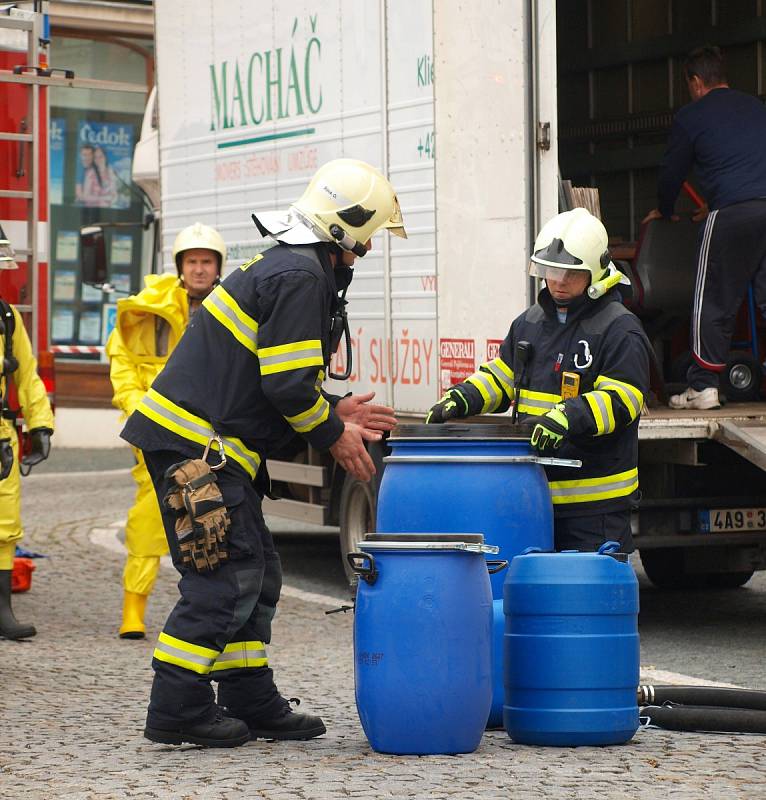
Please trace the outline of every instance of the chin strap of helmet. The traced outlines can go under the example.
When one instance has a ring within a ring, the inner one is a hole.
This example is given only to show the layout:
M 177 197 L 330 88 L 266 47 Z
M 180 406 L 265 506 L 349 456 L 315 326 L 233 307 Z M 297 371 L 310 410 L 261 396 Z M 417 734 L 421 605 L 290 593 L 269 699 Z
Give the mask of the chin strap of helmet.
M 367 252 L 366 246 L 346 233 L 344 229 L 336 224 L 329 226 L 329 231 L 333 238 L 342 249 L 353 253 L 359 257 L 364 257 Z

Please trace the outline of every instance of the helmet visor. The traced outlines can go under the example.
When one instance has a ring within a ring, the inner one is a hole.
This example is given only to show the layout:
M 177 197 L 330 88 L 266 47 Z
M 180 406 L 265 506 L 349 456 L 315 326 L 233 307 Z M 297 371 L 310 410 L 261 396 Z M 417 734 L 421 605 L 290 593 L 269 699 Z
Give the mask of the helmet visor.
M 579 274 L 586 274 L 590 278 L 590 270 L 586 269 L 578 269 L 542 264 L 530 259 L 528 270 L 530 276 L 539 278 L 543 280 L 565 281 L 567 278 L 574 277 Z

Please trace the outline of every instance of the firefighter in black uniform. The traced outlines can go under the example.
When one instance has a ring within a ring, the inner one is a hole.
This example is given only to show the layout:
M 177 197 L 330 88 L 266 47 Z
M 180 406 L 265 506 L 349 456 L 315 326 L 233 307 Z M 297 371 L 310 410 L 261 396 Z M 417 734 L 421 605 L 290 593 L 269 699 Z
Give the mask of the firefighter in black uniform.
M 144 736 L 168 745 L 186 742 L 219 747 L 238 746 L 251 738 L 308 739 L 326 732 L 320 717 L 295 712 L 277 690 L 265 651 L 281 587 L 281 565 L 261 512 L 263 462 L 299 434 L 318 450 L 329 450 L 342 469 L 364 481 L 376 471 L 363 442 L 376 440 L 395 425 L 392 408 L 370 403 L 372 395 L 333 397 L 321 391 L 331 355 L 345 322 L 343 295 L 351 278 L 354 259 L 368 252 L 372 235 L 383 228 L 406 238 L 396 194 L 386 178 L 364 162 L 341 158 L 319 168 L 300 200 L 287 211 L 253 215 L 258 229 L 279 243 L 233 271 L 205 300 L 173 354 L 125 426 L 122 437 L 142 450 L 163 510 L 163 520 L 175 566 L 180 571 L 180 599 L 169 616 L 153 654 L 154 679 Z M 218 680 L 218 705 L 210 682 Z
M 555 549 L 595 550 L 607 540 L 619 540 L 625 553 L 633 550 L 629 515 L 638 495 L 638 422 L 648 388 L 650 347 L 638 319 L 623 306 L 617 284 L 628 282 L 610 261 L 605 226 L 584 209 L 579 208 L 557 215 L 544 226 L 536 239 L 529 273 L 547 281 L 535 304 L 514 321 L 497 357 L 484 364 L 464 382 L 450 388 L 429 413 L 426 422 L 434 423 L 481 413 L 504 412 L 516 401 L 520 421 L 538 420 L 531 434 L 531 444 L 541 453 L 582 460 L 582 468 L 547 466 L 546 470 L 554 506 Z

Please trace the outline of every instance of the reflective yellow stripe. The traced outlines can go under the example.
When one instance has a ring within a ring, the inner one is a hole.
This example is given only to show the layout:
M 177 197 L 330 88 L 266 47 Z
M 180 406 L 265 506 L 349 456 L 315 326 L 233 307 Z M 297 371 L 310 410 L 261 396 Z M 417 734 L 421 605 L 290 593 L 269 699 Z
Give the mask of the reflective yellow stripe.
M 643 394 L 635 387 L 630 384 L 603 375 L 599 375 L 595 382 L 595 389 L 616 391 L 630 415 L 631 421 L 635 420 L 640 413 L 644 403 Z
M 202 303 L 203 307 L 243 345 L 255 355 L 257 351 L 257 339 L 258 325 L 257 321 L 245 313 L 230 294 L 220 284 Z
M 330 406 L 328 402 L 324 397 L 320 395 L 316 402 L 306 411 L 294 416 L 285 416 L 286 419 L 296 432 L 301 433 L 309 432 L 328 419 L 330 410 Z
M 534 415 L 542 415 L 553 409 L 562 399 L 560 395 L 537 392 L 522 389 L 520 393 L 519 408 L 519 412 Z
M 268 666 L 268 659 L 264 643 L 260 641 L 243 641 L 228 644 L 212 666 L 212 672 L 233 669 L 250 668 Z
M 263 254 L 257 254 L 254 258 L 240 266 L 241 271 L 247 271 L 249 268 L 251 266 L 262 259 L 264 257 Z
M 183 438 L 205 446 L 215 433 L 209 422 L 187 411 L 150 388 L 139 404 L 137 410 L 158 424 Z M 239 438 L 222 436 L 225 454 L 243 467 L 253 479 L 260 465 L 261 459 L 258 453 L 247 448 Z M 217 443 L 213 442 L 211 447 L 218 451 Z
M 505 363 L 501 358 L 498 357 L 482 365 L 480 369 L 484 369 L 490 372 L 500 385 L 505 392 L 507 396 L 511 397 L 513 393 L 514 383 L 514 373 Z
M 481 394 L 483 401 L 481 413 L 490 413 L 500 406 L 502 399 L 501 393 L 492 380 L 490 376 L 482 372 L 477 372 L 466 379 L 466 383 L 473 385 Z
M 158 643 L 152 655 L 155 659 L 181 667 L 200 674 L 208 674 L 219 655 L 219 651 L 193 644 L 161 632 L 158 638 Z
M 261 375 L 266 375 L 313 366 L 324 367 L 324 360 L 320 340 L 306 340 L 264 348 L 259 348 L 257 353 L 260 363 L 260 369 Z
M 633 493 L 638 487 L 638 469 L 634 468 L 623 472 L 600 477 L 577 480 L 553 481 L 549 483 L 552 499 L 554 505 L 590 502 L 627 496 Z
M 596 426 L 596 436 L 612 433 L 616 427 L 612 404 L 612 399 L 608 392 L 604 391 L 592 391 L 583 395 L 589 406 L 593 415 Z

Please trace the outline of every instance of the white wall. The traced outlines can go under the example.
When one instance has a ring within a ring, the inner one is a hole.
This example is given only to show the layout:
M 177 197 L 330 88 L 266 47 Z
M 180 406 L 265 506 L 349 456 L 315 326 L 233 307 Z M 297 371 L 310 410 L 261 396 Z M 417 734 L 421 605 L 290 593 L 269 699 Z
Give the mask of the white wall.
M 438 156 L 436 163 L 437 252 L 439 337 L 474 340 L 477 366 L 485 360 L 487 339 L 504 339 L 512 320 L 528 306 L 528 280 L 526 272 L 530 247 L 540 223 L 557 212 L 557 179 L 555 49 L 555 5 L 548 0 L 476 0 L 472 2 L 434 2 L 435 122 Z M 551 149 L 545 152 L 529 147 L 539 120 L 551 123 Z M 530 63 L 536 62 L 537 87 L 532 84 Z M 530 44 L 528 26 L 536 28 Z M 530 20 L 530 8 L 537 16 Z

